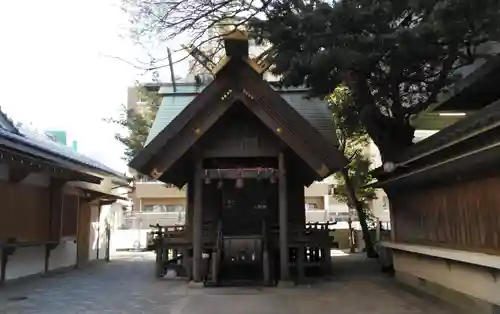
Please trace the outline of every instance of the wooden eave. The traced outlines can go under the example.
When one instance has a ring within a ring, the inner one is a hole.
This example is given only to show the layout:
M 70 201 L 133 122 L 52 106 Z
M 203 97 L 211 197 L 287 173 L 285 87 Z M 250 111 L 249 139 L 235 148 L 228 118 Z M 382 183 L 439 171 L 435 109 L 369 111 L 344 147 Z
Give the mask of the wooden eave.
M 285 101 L 263 81 L 261 77 L 240 60 L 233 60 L 223 68 L 214 81 L 207 86 L 201 93 L 130 162 L 131 167 L 154 178 L 159 178 L 190 149 L 199 138 L 237 101 L 241 101 L 306 162 L 317 174 L 318 178 L 323 178 L 344 166 L 347 162 L 344 156 Z M 195 119 L 199 118 L 200 113 L 206 117 L 201 124 L 190 129 L 187 125 Z M 156 168 L 160 158 L 163 164 L 162 169 Z M 167 145 L 176 149 L 165 150 Z
M 127 198 L 122 196 L 94 190 L 95 189 L 90 189 L 79 187 L 78 188 L 82 190 L 82 197 L 88 201 L 89 202 L 99 201 L 102 205 L 108 205 L 114 203 L 118 200 L 128 200 Z
M 5 154 L 10 154 L 15 157 L 16 161 L 10 160 L 10 164 L 16 167 L 21 166 L 27 170 L 30 169 L 34 172 L 43 171 L 52 176 L 60 176 L 63 172 L 66 180 L 81 181 L 97 184 L 100 184 L 104 177 L 111 177 L 121 181 L 127 180 L 126 176 L 122 176 L 109 169 L 102 169 L 96 166 L 89 165 L 80 160 L 75 160 L 40 146 L 33 144 L 33 139 L 30 140 L 22 135 L 17 133 L 7 132 L 2 131 L 0 135 L 0 150 Z
M 393 173 L 385 173 L 382 168 L 375 169 L 373 173 L 379 181 L 372 186 L 377 187 L 384 187 L 396 184 L 400 186 L 407 184 L 416 184 L 424 179 L 430 182 L 435 178 L 441 180 L 453 180 L 459 177 L 467 176 L 469 171 L 473 170 L 478 175 L 487 175 L 478 171 L 484 166 L 491 166 L 490 162 L 494 162 L 494 158 L 500 157 L 498 147 L 500 143 L 500 99 L 494 103 L 468 117 L 422 141 L 410 148 L 395 162 L 398 166 Z M 490 167 L 490 173 L 495 169 L 496 167 Z
M 500 141 L 496 142 L 479 149 L 424 166 L 406 171 L 393 174 L 371 185 L 371 187 L 395 190 L 404 189 L 415 189 L 421 187 L 430 187 L 442 184 L 453 184 L 464 180 L 469 181 L 478 178 L 482 178 L 500 175 L 500 170 L 497 166 L 500 155 Z
M 478 135 L 500 127 L 500 100 L 498 100 L 483 109 L 470 115 L 429 137 L 415 144 L 402 153 L 394 162 L 398 164 L 405 165 L 413 161 L 429 155 L 438 153 L 452 146 L 473 138 Z
M 448 92 L 444 93 L 442 101 L 430 108 L 433 111 L 449 112 L 450 111 L 458 111 L 463 112 L 480 110 L 500 97 L 500 89 L 498 89 L 498 82 L 500 79 L 500 56 L 492 56 L 492 59 L 486 62 L 472 73 L 464 78 L 458 81 L 450 88 Z
M 102 178 L 89 173 L 68 168 L 38 157 L 18 151 L 12 150 L 8 148 L 0 146 L 0 160 L 5 163 L 14 168 L 19 168 L 24 169 L 29 172 L 44 172 L 51 176 L 73 181 L 83 181 L 96 184 L 100 184 L 103 179 Z

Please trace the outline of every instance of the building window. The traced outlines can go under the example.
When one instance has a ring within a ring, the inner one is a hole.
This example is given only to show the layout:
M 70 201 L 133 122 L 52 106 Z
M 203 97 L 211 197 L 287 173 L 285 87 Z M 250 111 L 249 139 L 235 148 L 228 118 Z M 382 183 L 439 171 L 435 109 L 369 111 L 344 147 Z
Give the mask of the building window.
M 388 211 L 389 209 L 389 200 L 387 196 L 384 196 L 382 199 L 382 206 L 384 211 Z
M 317 210 L 318 208 L 317 204 L 315 203 L 307 203 L 305 204 L 306 210 Z
M 142 212 L 147 213 L 175 213 L 184 212 L 184 205 L 175 204 L 173 205 L 144 205 L 142 208 Z

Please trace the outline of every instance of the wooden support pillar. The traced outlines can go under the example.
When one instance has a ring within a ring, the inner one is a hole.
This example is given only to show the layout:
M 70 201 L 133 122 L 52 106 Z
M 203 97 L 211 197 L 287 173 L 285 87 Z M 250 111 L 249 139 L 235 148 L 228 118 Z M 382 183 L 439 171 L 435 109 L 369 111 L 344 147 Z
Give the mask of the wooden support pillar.
M 299 282 L 303 282 L 305 278 L 304 266 L 305 258 L 305 247 L 301 246 L 300 245 L 297 249 L 297 264 L 298 280 Z
M 100 233 L 101 233 L 101 229 L 100 224 L 101 226 L 101 219 L 100 221 L 101 215 L 102 206 L 100 201 L 98 201 L 98 205 L 97 226 L 97 237 L 96 241 L 97 245 L 96 254 L 96 260 L 99 260 L 99 255 L 101 238 Z
M 211 259 L 212 263 L 211 267 L 212 279 L 213 284 L 218 282 L 218 267 L 219 269 L 218 253 L 216 252 L 212 252 Z
M 203 173 L 203 169 L 202 158 L 196 164 L 195 172 L 194 185 L 194 198 L 193 223 L 193 281 L 197 283 L 202 281 L 202 270 L 203 262 L 202 258 L 203 248 L 203 209 L 202 205 Z
M 279 164 L 279 233 L 280 255 L 280 280 L 284 282 L 289 281 L 289 258 L 288 235 L 288 215 L 287 192 L 287 182 L 284 153 L 280 153 L 278 162 Z
M 160 278 L 161 277 L 163 276 L 163 246 L 158 245 L 156 249 L 156 267 L 155 271 L 156 277 Z
M 108 262 L 110 261 L 110 254 L 111 236 L 111 227 L 109 223 L 107 221 L 106 224 L 106 230 L 105 228 L 106 236 L 106 250 L 105 261 Z
M 53 179 L 51 179 L 49 189 L 49 210 L 48 233 L 48 239 L 53 245 L 46 244 L 45 251 L 44 270 L 47 274 L 49 270 L 50 252 L 57 246 L 56 243 L 61 240 L 62 232 L 62 225 L 63 203 L 63 187 L 65 183 L 64 181 Z
M 63 200 L 63 187 L 66 182 L 62 181 L 53 179 L 51 181 L 49 190 L 50 204 L 49 212 L 50 212 L 49 220 L 48 224 L 49 234 L 49 240 L 54 241 L 60 240 L 62 233 L 62 222 Z
M 270 267 L 269 262 L 270 264 L 269 253 L 266 247 L 263 253 L 263 269 L 264 283 L 265 285 L 269 285 L 271 282 L 270 271 Z
M 186 235 L 192 242 L 193 230 L 192 228 L 193 224 L 193 220 L 194 198 L 194 181 L 195 180 L 191 179 L 186 186 L 187 190 L 187 205 L 185 213 L 185 229 Z M 191 251 L 189 247 L 182 247 L 182 263 L 187 275 L 186 275 L 188 280 L 192 280 L 192 267 L 193 265 Z
M 379 218 L 375 218 L 376 228 L 376 233 L 375 240 L 377 243 L 380 242 L 381 238 L 380 240 L 381 234 L 381 223 Z

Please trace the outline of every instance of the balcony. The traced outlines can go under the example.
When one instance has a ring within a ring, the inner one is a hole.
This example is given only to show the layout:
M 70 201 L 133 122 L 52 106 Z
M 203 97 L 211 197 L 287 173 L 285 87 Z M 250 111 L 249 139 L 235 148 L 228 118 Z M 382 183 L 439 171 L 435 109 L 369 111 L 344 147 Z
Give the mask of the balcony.
M 145 181 L 147 182 L 141 181 L 143 182 L 136 182 L 135 189 L 135 197 L 140 199 L 149 198 L 185 198 L 187 190 L 185 187 L 181 189 L 174 187 L 169 187 L 164 184 L 160 182 L 152 181 Z
M 177 225 L 185 225 L 185 212 L 171 213 L 152 213 L 134 212 L 130 212 L 123 216 L 119 225 L 119 229 L 124 230 L 139 230 L 150 229 L 150 225 L 155 225 L 157 224 L 170 226 Z
M 305 189 L 305 197 L 323 197 L 329 195 L 329 190 L 330 184 L 324 183 L 313 183 L 312 185 L 306 188 Z

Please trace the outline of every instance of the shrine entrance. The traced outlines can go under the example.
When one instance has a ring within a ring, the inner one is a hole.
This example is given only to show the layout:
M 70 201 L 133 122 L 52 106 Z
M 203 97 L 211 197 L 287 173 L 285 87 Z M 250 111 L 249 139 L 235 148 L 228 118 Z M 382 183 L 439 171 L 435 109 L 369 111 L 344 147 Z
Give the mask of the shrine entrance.
M 180 187 L 187 186 L 186 226 L 157 226 L 154 248 L 157 253 L 157 276 L 162 278 L 166 265 L 181 262 L 192 285 L 221 285 L 228 281 L 235 285 L 240 281 L 271 285 L 276 284 L 286 286 L 303 281 L 306 267 L 321 267 L 326 274 L 330 264 L 328 252 L 332 243 L 327 226 L 311 228 L 305 222 L 304 187 L 324 178 L 344 167 L 348 161 L 337 149 L 337 142 L 327 106 L 306 104 L 297 91 L 278 92 L 272 85 L 263 80 L 261 69 L 248 55 L 248 37 L 240 32 L 234 32 L 225 38 L 226 56 L 214 74 L 214 81 L 194 96 L 188 105 L 172 116 L 170 112 L 174 107 L 165 100 L 153 125 L 156 130 L 160 130 L 131 162 L 131 167 L 160 181 Z M 164 253 L 169 250 L 183 252 L 170 259 Z M 306 256 L 306 252 L 316 252 L 318 258 L 313 261 Z M 165 120 L 172 121 L 165 125 L 159 126 Z
M 277 217 L 272 216 L 276 210 L 278 194 L 277 184 L 271 180 L 259 179 L 254 179 L 243 181 L 229 181 L 222 187 L 222 205 L 220 214 L 223 243 L 220 270 L 220 284 L 262 284 L 264 277 L 264 251 L 267 241 L 266 235 L 268 226 L 277 222 Z

